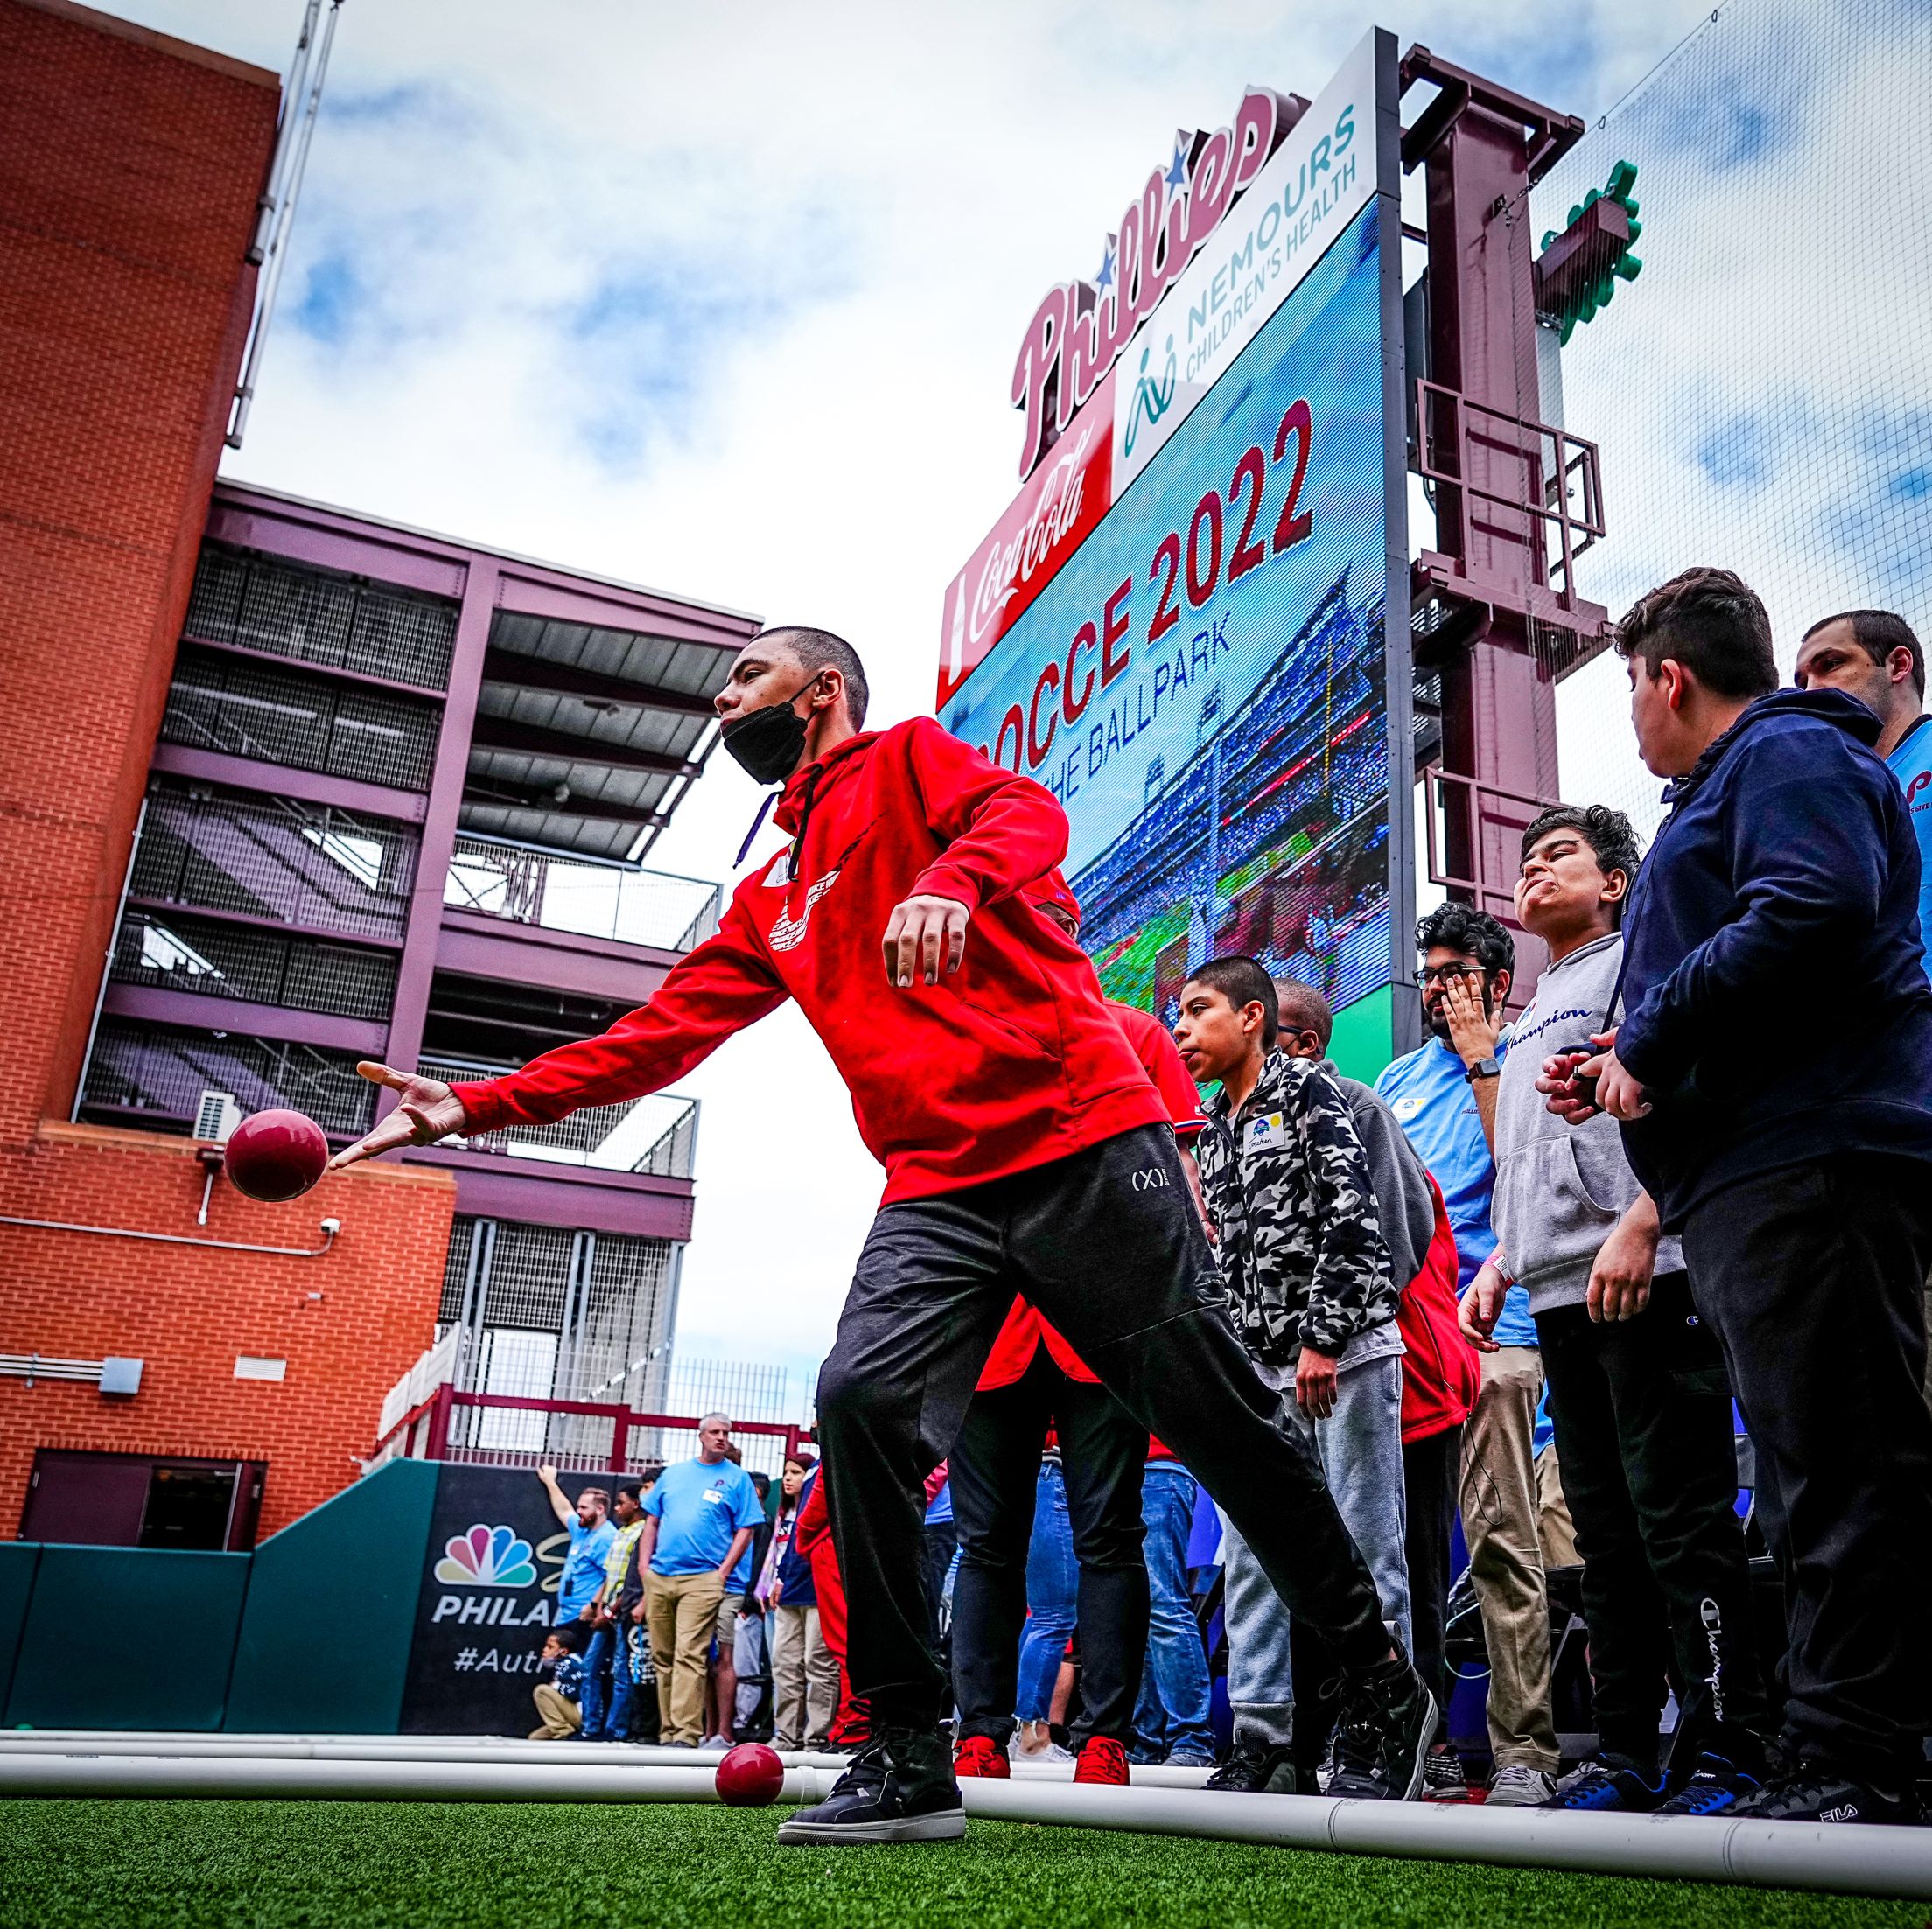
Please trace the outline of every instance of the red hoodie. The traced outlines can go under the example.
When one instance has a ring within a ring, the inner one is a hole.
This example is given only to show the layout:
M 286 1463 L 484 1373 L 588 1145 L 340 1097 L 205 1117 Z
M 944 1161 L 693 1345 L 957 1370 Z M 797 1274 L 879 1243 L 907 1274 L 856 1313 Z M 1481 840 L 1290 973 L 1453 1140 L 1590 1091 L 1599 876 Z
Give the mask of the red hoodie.
M 1459 1329 L 1457 1301 L 1458 1254 L 1442 1192 L 1432 1174 L 1428 1178 L 1436 1216 L 1433 1234 L 1421 1269 L 1405 1289 L 1397 1306 L 1398 1328 L 1405 1346 L 1402 1435 L 1404 1446 L 1465 1422 L 1480 1390 L 1480 1359 Z
M 1065 813 L 1046 788 L 995 765 L 925 717 L 846 740 L 792 778 L 774 820 L 795 840 L 737 888 L 718 931 L 673 968 L 651 1000 L 598 1038 L 556 1048 L 513 1074 L 456 1087 L 473 1133 L 514 1122 L 550 1122 L 579 1108 L 627 1100 L 666 1087 L 697 1065 L 727 1037 L 794 997 L 848 1085 L 861 1138 L 887 1169 L 884 1203 L 943 1193 L 1038 1166 L 1169 1116 L 1161 1098 L 1104 1003 L 1092 964 L 1077 945 L 1018 894 L 1061 861 L 1068 841 Z M 920 893 L 961 900 L 972 912 L 961 969 L 935 985 L 899 989 L 887 982 L 881 945 L 892 908 Z

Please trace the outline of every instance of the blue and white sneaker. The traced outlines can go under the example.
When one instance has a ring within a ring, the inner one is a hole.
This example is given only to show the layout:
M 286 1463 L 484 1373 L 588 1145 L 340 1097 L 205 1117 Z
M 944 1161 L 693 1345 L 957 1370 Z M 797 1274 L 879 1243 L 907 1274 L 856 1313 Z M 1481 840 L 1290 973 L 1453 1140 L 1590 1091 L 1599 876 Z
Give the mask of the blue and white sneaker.
M 1633 1761 L 1619 1755 L 1605 1754 L 1578 1769 L 1558 1784 L 1556 1793 L 1541 1807 L 1573 1812 L 1651 1813 L 1664 1801 L 1665 1781 L 1660 1774 L 1654 1784 L 1646 1780 Z
M 1668 1815 L 1720 1816 L 1732 1811 L 1743 1799 L 1756 1793 L 1763 1784 L 1761 1777 L 1749 1772 L 1722 1755 L 1706 1751 L 1700 1756 L 1691 1778 L 1679 1792 L 1660 1806 L 1656 1813 Z

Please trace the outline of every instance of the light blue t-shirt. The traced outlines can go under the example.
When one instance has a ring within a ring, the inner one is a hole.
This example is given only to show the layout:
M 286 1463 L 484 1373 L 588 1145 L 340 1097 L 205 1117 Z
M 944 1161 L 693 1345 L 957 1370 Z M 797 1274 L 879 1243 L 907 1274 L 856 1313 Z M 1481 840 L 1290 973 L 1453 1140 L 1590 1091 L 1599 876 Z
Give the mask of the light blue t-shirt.
M 941 1487 L 926 1509 L 925 1524 L 930 1526 L 954 1522 L 955 1517 L 948 1478 Z
M 1390 1105 L 1421 1159 L 1441 1187 L 1458 1249 L 1460 1296 L 1498 1245 L 1489 1220 L 1495 1170 L 1464 1060 L 1443 1040 L 1432 1036 L 1419 1050 L 1391 1063 L 1376 1080 L 1376 1090 Z M 1538 1338 L 1524 1289 L 1511 1286 L 1492 1336 L 1502 1345 L 1536 1346 Z M 1507 1031 L 1496 1046 L 1499 1059 L 1508 1053 Z
M 568 1523 L 570 1547 L 560 1581 L 558 1602 L 558 1621 L 572 1620 L 598 1590 L 605 1579 L 605 1563 L 617 1529 L 606 1520 L 588 1529 L 574 1513 Z
M 643 1503 L 645 1512 L 659 1520 L 658 1534 L 650 1564 L 651 1572 L 668 1578 L 698 1574 L 718 1567 L 725 1557 L 735 1533 L 741 1527 L 755 1529 L 765 1521 L 764 1508 L 748 1473 L 728 1459 L 711 1466 L 696 1458 L 667 1467 Z M 748 1570 L 749 1548 L 738 1565 Z M 735 1573 L 730 1585 L 738 1585 Z
M 1932 716 L 1917 721 L 1886 761 L 1900 785 L 1919 848 L 1922 872 L 1920 886 L 1919 915 L 1928 975 L 1932 978 Z

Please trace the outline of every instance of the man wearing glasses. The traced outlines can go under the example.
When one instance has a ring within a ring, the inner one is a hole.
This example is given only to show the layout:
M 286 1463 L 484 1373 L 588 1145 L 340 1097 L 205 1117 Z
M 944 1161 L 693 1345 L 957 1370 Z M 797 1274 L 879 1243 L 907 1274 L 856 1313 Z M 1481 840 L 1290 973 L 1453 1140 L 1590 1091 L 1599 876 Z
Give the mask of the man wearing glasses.
M 1482 1355 L 1480 1393 L 1465 1430 L 1459 1501 L 1491 1666 L 1487 1717 L 1495 1769 L 1488 1800 L 1500 1806 L 1536 1806 L 1553 1794 L 1559 1757 L 1550 1707 L 1550 1657 L 1534 1450 L 1536 1416 L 1543 1384 L 1542 1360 L 1524 1291 L 1513 1287 L 1493 1331 L 1498 1350 Z M 1375 1082 L 1444 1194 L 1458 1249 L 1460 1296 L 1498 1244 L 1490 1225 L 1495 1109 L 1503 1038 L 1503 1009 L 1515 963 L 1514 940 L 1497 918 L 1460 904 L 1448 902 L 1423 919 L 1418 928 L 1422 1010 L 1428 1038 L 1420 1049 L 1390 1064 Z

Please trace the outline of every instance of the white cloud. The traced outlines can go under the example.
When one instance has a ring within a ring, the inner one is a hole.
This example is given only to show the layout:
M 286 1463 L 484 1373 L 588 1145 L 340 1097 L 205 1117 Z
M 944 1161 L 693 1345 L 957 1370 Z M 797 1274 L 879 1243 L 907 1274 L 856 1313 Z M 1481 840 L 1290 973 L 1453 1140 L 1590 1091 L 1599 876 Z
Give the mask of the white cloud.
M 1257 12 L 1250 0 L 1119 0 L 1102 5 L 762 3 L 699 8 L 590 0 L 534 8 L 504 0 L 346 0 L 284 298 L 238 477 L 729 604 L 836 627 L 866 655 L 882 723 L 930 707 L 942 585 L 1013 491 L 1019 428 L 1004 399 L 1018 335 L 1048 284 L 1096 266 L 1104 235 L 1180 124 L 1220 125 L 1253 80 L 1312 95 L 1368 23 L 1339 0 Z M 806 1364 L 822 1354 L 879 1185 L 836 1077 L 794 1012 L 730 1045 L 688 1083 L 705 1098 L 696 1232 L 686 1264 L 682 1325 L 688 1351 Z M 1698 16 L 1677 0 L 1494 0 L 1480 16 L 1441 0 L 1395 11 L 1401 37 L 1589 113 L 1615 99 Z M 298 0 L 120 0 L 117 11 L 276 67 L 293 43 Z M 756 798 L 721 758 L 653 856 L 666 868 L 722 877 Z

